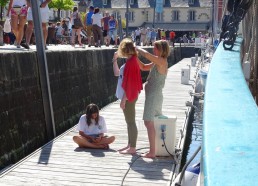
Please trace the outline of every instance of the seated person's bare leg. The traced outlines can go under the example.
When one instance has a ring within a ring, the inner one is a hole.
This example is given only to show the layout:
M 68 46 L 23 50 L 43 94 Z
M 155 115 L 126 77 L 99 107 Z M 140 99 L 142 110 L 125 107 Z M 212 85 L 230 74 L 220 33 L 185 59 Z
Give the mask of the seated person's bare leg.
M 75 143 L 77 143 L 80 148 L 95 148 L 102 149 L 107 147 L 107 145 L 101 144 L 95 144 L 90 142 L 85 138 L 81 136 L 74 136 L 73 139 Z

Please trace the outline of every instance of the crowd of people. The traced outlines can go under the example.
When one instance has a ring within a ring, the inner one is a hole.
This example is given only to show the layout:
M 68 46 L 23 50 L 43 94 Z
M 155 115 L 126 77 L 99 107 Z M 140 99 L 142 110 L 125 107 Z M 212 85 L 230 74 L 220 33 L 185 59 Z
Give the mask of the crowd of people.
M 100 47 L 104 44 L 107 46 L 109 46 L 111 42 L 114 42 L 114 47 L 118 47 L 118 40 L 117 36 L 118 22 L 115 18 L 113 14 L 109 15 L 106 11 L 104 18 L 98 7 L 90 6 L 88 12 L 87 11 L 84 20 L 78 10 L 77 6 L 73 8 L 73 11 L 68 20 L 65 19 L 60 22 L 54 23 L 49 23 L 49 9 L 48 5 L 52 0 L 39 0 L 40 11 L 41 15 L 42 23 L 42 27 L 45 45 L 47 50 L 47 41 L 49 30 L 55 29 L 54 32 L 54 36 L 49 37 L 48 41 L 52 44 L 54 39 L 55 44 L 61 43 L 59 44 L 70 43 L 73 47 L 77 43 L 82 47 L 82 36 L 87 37 L 87 42 L 89 47 L 93 46 Z M 6 16 L 11 18 L 11 24 L 12 32 L 7 35 L 14 36 L 11 41 L 15 40 L 14 44 L 19 48 L 23 47 L 27 49 L 30 49 L 31 38 L 33 31 L 33 19 L 32 14 L 31 5 L 29 0 L 10 0 Z M 81 23 L 78 27 L 78 20 Z M 26 24 L 26 30 L 23 28 Z M 85 33 L 81 31 L 84 29 Z
M 29 0 L 10 0 L 7 12 L 7 17 L 11 17 L 11 25 L 12 31 L 15 37 L 15 40 L 14 44 L 15 44 L 17 48 L 21 48 L 21 46 L 27 49 L 30 49 L 29 45 L 33 30 L 34 27 L 33 20 L 31 5 Z M 40 0 L 39 3 L 41 17 L 42 21 L 42 25 L 43 35 L 45 46 L 46 46 L 47 37 L 48 33 L 47 27 L 49 20 L 49 9 L 48 4 L 52 1 L 50 0 Z M 27 21 L 29 21 L 28 22 L 24 35 L 24 27 Z M 24 36 L 25 35 L 26 40 L 22 41 Z
M 175 31 L 171 30 L 157 29 L 146 27 L 148 28 L 143 27 L 143 28 L 138 27 L 135 31 L 132 31 L 131 36 L 132 40 L 134 41 L 136 45 L 141 46 L 139 45 L 146 46 L 153 46 L 155 41 L 158 40 L 167 40 L 171 46 L 174 46 L 176 35 Z
M 42 21 L 42 26 L 45 46 L 47 50 L 47 43 L 58 44 L 69 44 L 74 47 L 77 43 L 80 47 L 87 43 L 88 47 L 92 46 L 99 47 L 103 45 L 107 46 L 113 45 L 114 48 L 117 48 L 121 39 L 125 38 L 125 32 L 119 34 L 123 37 L 118 37 L 118 21 L 113 14 L 110 15 L 107 11 L 102 15 L 101 10 L 97 7 L 89 6 L 84 18 L 78 11 L 78 8 L 74 6 L 72 14 L 68 17 L 56 23 L 49 23 L 49 10 L 48 5 L 52 0 L 39 0 L 40 10 Z M 9 33 L 11 43 L 14 43 L 19 48 L 23 47 L 29 50 L 33 31 L 33 20 L 31 6 L 29 0 L 10 0 L 7 15 L 11 17 L 11 21 L 12 33 Z M 175 46 L 175 42 L 182 43 L 190 43 L 194 42 L 195 38 L 202 34 L 198 33 L 196 36 L 196 32 L 187 33 L 177 32 L 173 30 L 156 28 L 156 29 L 147 27 L 140 27 L 130 33 L 130 36 L 135 45 L 142 46 L 153 46 L 156 40 L 164 40 L 168 41 L 170 46 Z M 77 25 L 78 19 L 81 25 Z M 27 21 L 26 31 L 24 28 Z

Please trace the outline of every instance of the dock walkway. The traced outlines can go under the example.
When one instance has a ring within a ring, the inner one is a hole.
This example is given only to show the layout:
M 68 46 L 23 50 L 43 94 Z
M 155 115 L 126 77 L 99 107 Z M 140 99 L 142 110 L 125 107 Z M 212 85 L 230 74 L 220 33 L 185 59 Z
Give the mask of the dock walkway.
M 175 166 L 173 158 L 167 157 L 151 159 L 143 158 L 139 158 L 139 156 L 121 155 L 115 151 L 127 144 L 127 138 L 126 125 L 122 111 L 119 107 L 118 101 L 108 105 L 101 110 L 100 114 L 105 117 L 109 132 L 116 136 L 116 141 L 110 145 L 110 150 L 82 149 L 77 147 L 72 138 L 77 132 L 75 127 L 66 132 L 22 160 L 0 175 L 0 185 L 95 185 L 169 185 Z M 181 69 L 187 67 L 190 63 L 190 58 L 186 58 L 171 67 L 170 67 L 163 92 L 164 96 L 163 109 L 163 114 L 168 116 L 177 115 L 177 143 L 178 148 L 182 148 L 184 141 L 180 134 L 181 129 L 185 135 L 188 116 L 191 108 L 185 106 L 185 101 L 191 101 L 192 97 L 189 95 L 189 91 L 193 89 L 193 75 L 196 69 L 191 67 L 191 79 L 188 86 L 181 84 Z M 137 102 L 136 107 L 138 132 L 137 149 L 138 154 L 147 151 L 149 147 L 147 133 L 142 118 L 145 95 L 144 91 L 142 91 Z

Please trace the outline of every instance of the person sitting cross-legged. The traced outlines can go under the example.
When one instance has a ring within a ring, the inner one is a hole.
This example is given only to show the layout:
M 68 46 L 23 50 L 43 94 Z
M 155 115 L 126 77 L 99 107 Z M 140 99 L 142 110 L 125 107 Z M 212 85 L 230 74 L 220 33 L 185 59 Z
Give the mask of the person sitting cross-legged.
M 83 114 L 80 118 L 77 128 L 79 131 L 79 135 L 73 137 L 74 142 L 77 143 L 80 148 L 88 148 L 105 149 L 109 149 L 109 144 L 113 143 L 116 137 L 112 136 L 107 136 L 103 134 L 107 132 L 106 122 L 105 124 L 105 122 L 104 117 L 100 116 L 99 113 L 99 109 L 97 105 L 93 104 L 89 104 L 86 108 L 86 114 Z

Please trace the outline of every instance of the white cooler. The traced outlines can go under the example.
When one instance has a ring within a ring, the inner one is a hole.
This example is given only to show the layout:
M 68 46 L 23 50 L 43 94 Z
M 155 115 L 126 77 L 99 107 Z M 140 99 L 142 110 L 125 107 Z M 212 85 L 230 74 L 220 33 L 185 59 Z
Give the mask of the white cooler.
M 195 67 L 196 63 L 196 57 L 191 57 L 191 66 L 194 67 Z
M 170 156 L 170 154 L 174 154 L 175 153 L 176 137 L 176 123 L 177 117 L 175 116 L 168 117 L 166 116 L 156 116 L 154 120 L 154 125 L 156 133 L 155 140 L 155 155 L 158 156 Z M 166 143 L 167 150 L 166 150 L 162 137 L 164 137 L 165 145 Z M 164 132 L 161 131 L 163 130 Z M 168 153 L 167 151 L 168 149 Z
M 184 68 L 186 69 L 181 69 L 181 84 L 189 84 L 190 74 L 190 69 L 188 68 Z

